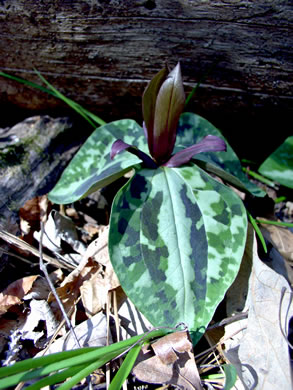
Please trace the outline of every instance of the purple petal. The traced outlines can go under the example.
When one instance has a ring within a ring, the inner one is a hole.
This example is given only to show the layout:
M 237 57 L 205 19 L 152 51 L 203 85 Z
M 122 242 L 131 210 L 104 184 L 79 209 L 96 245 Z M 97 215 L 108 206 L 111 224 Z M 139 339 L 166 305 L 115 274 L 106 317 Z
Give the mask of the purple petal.
M 152 169 L 153 169 L 157 168 L 157 164 L 153 161 L 151 157 L 136 147 L 126 143 L 118 138 L 112 145 L 111 151 L 110 154 L 110 158 L 112 159 L 119 153 L 125 150 L 135 155 L 143 161 L 145 167 Z
M 148 132 L 145 122 L 143 122 L 143 127 L 144 135 L 145 135 L 147 142 L 148 140 Z
M 224 140 L 216 136 L 210 135 L 204 137 L 201 141 L 183 150 L 178 152 L 169 159 L 163 166 L 170 167 L 177 167 L 187 163 L 191 160 L 194 155 L 202 152 L 219 151 L 226 151 L 226 144 Z
M 112 161 L 116 155 L 126 149 L 127 149 L 132 146 L 119 139 L 112 144 L 111 152 L 110 153 L 110 157 Z
M 157 96 L 161 87 L 167 76 L 169 72 L 168 66 L 166 66 L 156 74 L 149 83 L 146 88 L 143 94 L 142 101 L 143 116 L 146 128 L 149 133 L 149 139 L 152 144 L 153 131 L 155 112 L 155 108 Z

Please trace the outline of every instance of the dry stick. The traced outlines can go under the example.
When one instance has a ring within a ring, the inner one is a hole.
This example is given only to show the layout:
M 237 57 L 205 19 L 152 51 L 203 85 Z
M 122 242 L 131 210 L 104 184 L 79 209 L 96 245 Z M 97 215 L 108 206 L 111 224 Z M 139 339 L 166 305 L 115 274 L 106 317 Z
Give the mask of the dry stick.
M 75 340 L 76 345 L 81 349 L 81 346 L 75 332 L 73 327 L 68 317 L 61 300 L 58 295 L 52 282 L 50 278 L 46 267 L 43 261 L 43 248 L 42 244 L 44 233 L 44 225 L 46 221 L 47 199 L 44 195 L 40 202 L 41 215 L 40 222 L 41 230 L 39 246 L 39 255 L 40 269 L 44 274 L 51 290 L 62 313 L 64 319 L 67 325 Z M 92 388 L 91 379 L 90 374 L 87 378 L 87 382 L 89 390 L 93 389 Z
M 214 324 L 208 326 L 207 330 L 209 330 L 223 326 L 240 320 L 245 319 L 248 317 L 248 311 L 240 313 L 234 315 L 234 316 L 226 318 Z
M 76 344 L 80 349 L 82 347 L 81 346 L 75 332 L 69 319 L 67 315 L 61 300 L 58 295 L 52 282 L 50 278 L 46 267 L 43 261 L 43 256 L 42 243 L 44 231 L 44 221 L 45 220 L 41 219 L 41 230 L 39 246 L 40 264 L 40 269 L 44 274 L 48 284 L 55 298 L 65 320 L 68 327 L 72 333 L 75 340 Z
M 244 326 L 243 327 L 239 329 L 232 334 L 227 337 L 222 338 L 220 341 L 211 347 L 200 353 L 194 356 L 195 359 L 197 359 L 206 354 L 209 352 L 211 352 L 215 349 L 220 345 L 224 343 L 226 341 L 233 337 L 240 332 L 247 328 L 248 327 Z
M 42 356 L 44 356 L 52 344 L 55 340 L 65 323 L 65 319 L 63 319 L 58 326 L 56 330 L 53 335 L 48 344 L 42 352 Z M 71 316 L 72 312 L 73 314 L 74 306 L 72 306 L 67 313 L 67 317 Z M 76 303 L 82 298 L 80 296 L 78 300 Z
M 13 245 L 23 250 L 28 251 L 33 255 L 39 258 L 39 251 L 35 248 L 18 237 L 4 230 L 0 229 L 0 238 L 7 242 L 8 243 Z M 43 259 L 49 263 L 61 268 L 64 268 L 64 264 L 52 257 L 47 255 L 48 254 L 43 254 Z M 66 268 L 70 268 L 73 269 L 74 267 L 70 265 L 66 264 Z

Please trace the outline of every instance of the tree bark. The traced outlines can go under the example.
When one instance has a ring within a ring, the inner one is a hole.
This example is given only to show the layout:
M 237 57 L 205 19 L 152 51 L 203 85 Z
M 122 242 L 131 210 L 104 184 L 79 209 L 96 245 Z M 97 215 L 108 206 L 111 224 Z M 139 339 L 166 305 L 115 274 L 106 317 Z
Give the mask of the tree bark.
M 248 139 L 258 131 L 262 137 L 268 132 L 282 127 L 282 137 L 286 137 L 286 121 L 292 117 L 293 65 L 293 36 L 292 32 L 293 8 L 292 3 L 284 0 L 229 0 L 217 1 L 195 0 L 85 0 L 65 1 L 3 0 L 0 4 L 0 70 L 34 81 L 39 81 L 33 70 L 38 69 L 52 84 L 73 99 L 99 115 L 107 121 L 131 116 L 141 122 L 141 95 L 148 80 L 167 62 L 171 67 L 180 61 L 187 92 L 200 81 L 202 82 L 189 109 L 205 116 L 231 135 L 232 141 L 238 142 L 235 129 L 247 131 Z M 10 104 L 29 109 L 49 109 L 62 104 L 57 100 L 8 80 L 0 78 L 0 104 Z

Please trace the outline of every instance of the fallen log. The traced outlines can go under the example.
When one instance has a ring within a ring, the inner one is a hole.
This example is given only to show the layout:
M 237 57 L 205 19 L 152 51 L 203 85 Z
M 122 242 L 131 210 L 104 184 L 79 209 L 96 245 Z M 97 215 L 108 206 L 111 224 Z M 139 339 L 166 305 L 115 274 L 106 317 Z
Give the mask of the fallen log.
M 78 148 L 78 144 L 69 133 L 72 126 L 68 118 L 60 118 L 54 119 L 47 116 L 36 116 L 27 119 L 11 128 L 0 129 L 0 225 L 2 229 L 14 232 L 18 229 L 15 223 L 18 219 L 18 214 L 19 208 L 23 206 L 26 201 L 36 196 L 45 194 L 54 186 L 63 170 Z
M 187 92 L 201 79 L 201 84 L 189 109 L 206 117 L 228 134 L 232 143 L 241 153 L 246 146 L 246 157 L 264 157 L 271 151 L 291 132 L 287 125 L 292 116 L 293 66 L 292 56 L 293 36 L 292 32 L 293 20 L 292 3 L 282 0 L 270 1 L 236 0 L 214 1 L 192 0 L 128 0 L 93 1 L 89 0 L 38 2 L 31 0 L 5 0 L 0 3 L 0 70 L 39 82 L 34 72 L 35 67 L 56 87 L 107 121 L 128 117 L 141 121 L 141 94 L 147 82 L 167 61 L 172 67 L 180 59 Z M 59 101 L 39 92 L 1 78 L 0 83 L 0 104 L 15 111 L 15 106 L 32 110 L 47 110 L 62 106 Z M 274 142 L 269 143 L 266 134 L 274 132 Z M 263 137 L 266 137 L 266 148 L 259 147 Z M 243 139 L 239 142 L 240 131 Z

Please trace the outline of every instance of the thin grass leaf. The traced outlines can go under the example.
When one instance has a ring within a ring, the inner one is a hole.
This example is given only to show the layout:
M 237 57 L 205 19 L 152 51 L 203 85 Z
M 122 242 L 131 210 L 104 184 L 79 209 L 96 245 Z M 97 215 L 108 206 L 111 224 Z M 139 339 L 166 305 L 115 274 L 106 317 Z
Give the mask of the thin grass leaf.
M 273 188 L 276 188 L 276 184 L 272 181 L 257 173 L 247 168 L 243 167 L 242 166 L 242 170 L 249 175 L 255 179 Z
M 97 361 L 91 364 L 85 368 L 75 375 L 65 383 L 61 385 L 58 389 L 61 390 L 69 390 L 76 384 L 95 370 L 99 368 L 112 359 L 121 355 L 121 353 L 117 353 L 117 350 L 113 351 L 113 355 L 112 355 L 111 359 L 102 357 Z M 133 348 L 132 349 L 136 347 L 135 343 L 146 342 L 153 338 L 157 337 L 161 337 L 165 335 L 170 332 L 170 327 L 169 329 L 165 328 L 161 328 L 145 333 L 147 334 L 132 337 L 131 339 L 122 341 L 116 344 L 120 344 L 126 345 L 129 340 L 133 340 L 138 339 L 129 346 Z M 104 348 L 109 348 L 115 344 L 113 344 Z M 125 353 L 125 348 L 124 351 Z
M 264 220 L 260 219 L 257 218 L 256 221 L 258 223 L 273 225 L 282 227 L 286 227 L 293 228 L 293 223 L 289 223 L 277 221 Z
M 0 72 L 0 76 L 16 81 L 27 86 L 34 88 L 51 95 L 55 97 L 57 97 L 55 93 L 47 88 L 30 81 L 23 79 L 19 77 L 8 74 L 4 72 Z
M 88 110 L 84 108 L 81 106 L 80 106 L 84 113 L 95 122 L 100 125 L 103 125 L 107 123 L 104 121 L 99 117 L 95 114 L 94 114 Z
M 53 91 L 56 97 L 63 101 L 68 105 L 86 120 L 94 127 L 95 127 L 95 125 L 92 121 L 87 115 L 84 111 L 84 110 L 79 104 L 68 98 L 47 81 L 36 69 L 35 71 L 38 76 L 48 87 L 51 91 Z M 101 124 L 105 124 L 105 122 L 101 120 Z
M 235 384 L 237 379 L 237 372 L 235 366 L 231 364 L 226 364 L 222 366 L 224 368 L 225 376 L 225 385 L 224 390 L 231 390 Z
M 249 220 L 251 223 L 262 244 L 263 248 L 265 252 L 266 254 L 267 252 L 267 248 L 264 237 L 263 236 L 257 224 L 257 222 L 247 210 L 247 213 Z
M 36 358 L 27 359 L 23 361 L 18 362 L 11 366 L 3 367 L 0 368 L 0 378 L 6 377 L 12 375 L 48 365 L 55 362 L 62 361 L 69 358 L 76 357 L 80 355 L 83 355 L 96 349 L 97 348 L 83 348 L 74 350 L 61 352 L 48 355 Z
M 184 106 L 185 110 L 188 105 L 190 101 L 193 97 L 197 90 L 201 84 L 203 80 L 203 78 L 198 81 L 198 82 L 192 90 L 188 95 L 185 101 L 185 108 Z
M 132 369 L 135 362 L 140 351 L 142 347 L 142 346 L 138 344 L 133 347 L 128 353 L 123 362 L 120 368 L 113 379 L 110 385 L 108 390 L 116 390 L 121 388 L 124 382 L 127 378 Z
M 85 367 L 85 365 L 82 365 L 78 366 L 74 366 L 46 377 L 38 381 L 33 384 L 26 387 L 26 390 L 37 390 L 45 387 L 46 386 L 52 385 L 63 382 L 65 380 L 70 377 L 74 375 L 78 372 Z
M 85 362 L 82 358 L 81 361 L 76 357 L 64 360 L 41 367 L 33 370 L 29 370 L 9 376 L 0 380 L 0 389 L 6 389 L 7 387 L 15 385 L 21 382 L 24 382 L 47 375 L 53 373 L 62 369 L 76 366 L 81 363 L 83 363 L 83 366 L 94 361 L 96 361 L 95 357 L 91 356 L 91 359 L 85 359 Z M 112 358 L 112 355 L 109 357 Z
M 135 336 L 130 339 L 104 347 L 78 349 L 70 351 L 66 351 L 32 359 L 28 359 L 24 361 L 18 362 L 12 366 L 0 368 L 0 382 L 0 389 L 4 389 L 22 382 L 40 377 L 50 374 L 59 370 L 80 365 L 84 366 L 93 363 L 93 361 L 102 365 L 114 358 L 122 354 L 138 342 L 166 335 L 171 330 L 163 329 L 157 329 L 145 334 Z
M 60 370 L 76 366 L 81 365 L 86 369 L 90 365 L 94 363 L 101 366 L 115 357 L 118 356 L 128 349 L 128 344 L 122 348 L 112 348 L 111 352 L 107 351 L 108 347 L 102 347 L 101 349 L 97 350 L 81 355 L 43 366 L 33 370 L 27 370 L 7 377 L 0 380 L 0 389 L 5 389 L 10 386 L 16 385 L 16 384 L 44 376 L 55 372 Z M 83 372 L 82 370 L 78 370 L 78 372 Z
M 101 125 L 107 123 L 96 115 L 87 110 L 77 103 L 72 100 L 68 98 L 51 85 L 44 77 L 40 75 L 40 73 L 36 71 L 38 75 L 49 88 L 44 87 L 36 83 L 23 79 L 19 77 L 8 74 L 4 72 L 0 72 L 0 76 L 13 80 L 30 87 L 34 88 L 51 95 L 62 100 L 63 101 L 79 114 L 85 118 L 94 128 L 96 128 L 96 124 Z
M 92 373 L 94 371 L 101 367 L 109 361 L 117 356 L 114 352 L 111 359 L 106 358 L 95 361 L 83 368 L 64 383 L 60 386 L 57 388 L 60 390 L 69 390 L 75 385 Z
M 186 109 L 190 101 L 193 97 L 197 90 L 200 86 L 206 79 L 211 72 L 215 67 L 217 64 L 218 66 L 219 61 L 216 61 L 203 75 L 199 80 L 198 82 L 192 90 L 188 95 L 185 101 L 185 106 L 184 111 L 186 111 Z

